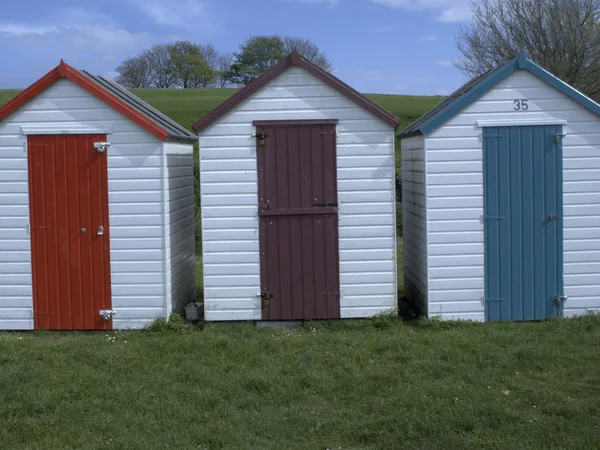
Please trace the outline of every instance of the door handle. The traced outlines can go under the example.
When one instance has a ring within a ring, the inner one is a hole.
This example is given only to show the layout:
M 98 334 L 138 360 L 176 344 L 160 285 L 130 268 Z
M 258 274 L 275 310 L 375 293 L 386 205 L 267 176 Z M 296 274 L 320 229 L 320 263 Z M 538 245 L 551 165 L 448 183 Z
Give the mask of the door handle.
M 549 220 L 552 221 L 556 220 L 558 218 L 557 214 L 552 214 L 549 216 Z
M 104 233 L 104 228 L 103 226 L 99 226 L 97 231 L 97 235 L 100 236 L 102 236 Z

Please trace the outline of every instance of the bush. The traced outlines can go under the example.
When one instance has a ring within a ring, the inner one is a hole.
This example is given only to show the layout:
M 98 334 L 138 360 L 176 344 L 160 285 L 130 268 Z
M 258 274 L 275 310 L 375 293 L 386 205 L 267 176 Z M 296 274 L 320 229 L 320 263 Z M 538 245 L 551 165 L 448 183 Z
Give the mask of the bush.
M 176 313 L 172 313 L 167 321 L 164 317 L 156 318 L 153 322 L 146 327 L 146 330 L 153 332 L 182 332 L 190 330 L 192 327 L 192 325 L 186 322 L 183 315 Z

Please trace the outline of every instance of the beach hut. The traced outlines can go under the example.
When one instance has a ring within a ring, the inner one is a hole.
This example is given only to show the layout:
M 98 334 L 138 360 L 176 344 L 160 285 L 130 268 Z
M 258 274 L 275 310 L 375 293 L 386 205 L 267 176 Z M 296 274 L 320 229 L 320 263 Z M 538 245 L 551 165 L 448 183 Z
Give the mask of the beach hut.
M 406 295 L 423 314 L 450 319 L 493 320 L 529 320 L 578 315 L 600 310 L 600 117 L 600 106 L 532 61 L 523 53 L 507 64 L 470 81 L 401 132 L 405 247 L 404 252 Z
M 0 108 L 0 329 L 100 329 L 141 327 L 158 317 L 168 317 L 172 310 L 181 310 L 185 304 L 195 299 L 193 167 L 192 147 L 197 137 L 113 82 L 76 70 L 61 60 L 61 64 Z
M 397 309 L 394 150 L 394 131 L 400 120 L 369 99 L 294 51 L 284 60 L 250 83 L 194 125 L 200 137 L 200 168 L 205 319 L 211 321 L 238 320 L 293 320 L 367 317 Z

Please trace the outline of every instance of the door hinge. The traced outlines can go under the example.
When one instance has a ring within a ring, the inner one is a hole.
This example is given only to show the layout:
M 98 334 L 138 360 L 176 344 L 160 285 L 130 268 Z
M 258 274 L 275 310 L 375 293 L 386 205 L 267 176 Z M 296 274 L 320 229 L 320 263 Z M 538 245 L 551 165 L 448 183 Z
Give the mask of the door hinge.
M 556 144 L 560 144 L 561 143 L 563 138 L 567 136 L 567 134 L 565 133 L 557 133 L 554 135 L 554 139 Z
M 555 300 L 556 307 L 560 308 L 563 304 L 568 298 L 568 296 L 557 296 L 556 295 Z
M 483 224 L 488 220 L 503 220 L 504 218 L 505 217 L 495 216 L 486 216 L 482 214 L 480 217 L 480 221 L 482 225 Z
M 48 226 L 29 226 L 29 231 L 39 231 L 48 230 L 51 228 Z

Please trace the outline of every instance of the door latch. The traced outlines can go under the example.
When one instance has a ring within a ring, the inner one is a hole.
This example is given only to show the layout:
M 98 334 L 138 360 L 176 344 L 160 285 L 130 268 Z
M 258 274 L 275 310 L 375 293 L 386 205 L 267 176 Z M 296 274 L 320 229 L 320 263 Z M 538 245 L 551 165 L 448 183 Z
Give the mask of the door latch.
M 265 145 L 265 140 L 269 135 L 269 133 L 262 132 L 255 135 L 257 139 L 257 142 L 260 147 L 264 147 Z
M 99 313 L 102 317 L 105 322 L 108 322 L 110 319 L 111 321 L 112 316 L 116 314 L 116 311 L 114 310 L 99 310 Z
M 104 228 L 103 226 L 99 226 L 97 231 L 97 235 L 100 236 L 102 236 L 104 233 Z
M 271 293 L 265 290 L 262 294 L 261 292 L 262 305 L 263 307 L 267 307 L 270 306 L 270 300 L 273 296 Z
M 549 220 L 552 221 L 556 220 L 558 218 L 557 214 L 552 214 L 549 216 Z
M 107 151 L 111 144 L 108 142 L 96 142 L 93 144 L 98 153 L 104 153 Z
M 567 134 L 565 133 L 557 133 L 554 135 L 554 139 L 556 144 L 560 144 L 563 138 L 566 137 Z
M 569 298 L 566 296 L 556 296 L 555 301 L 556 307 L 560 308 L 562 306 L 563 302 L 564 302 Z

